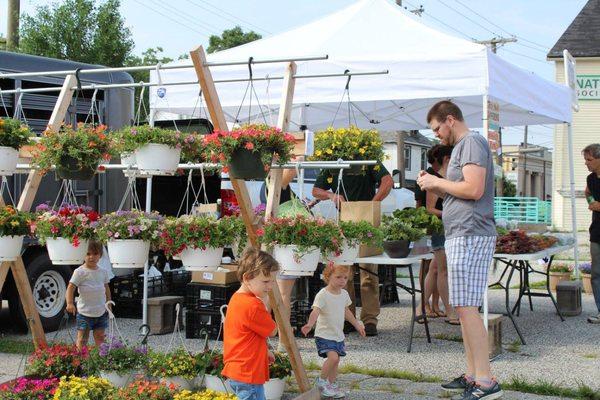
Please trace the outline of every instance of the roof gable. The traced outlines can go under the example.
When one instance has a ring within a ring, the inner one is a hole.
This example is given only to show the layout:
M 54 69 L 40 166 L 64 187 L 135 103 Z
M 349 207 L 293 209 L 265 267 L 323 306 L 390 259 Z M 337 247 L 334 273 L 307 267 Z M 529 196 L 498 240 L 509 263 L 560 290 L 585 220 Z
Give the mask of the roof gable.
M 600 0 L 589 0 L 552 48 L 548 54 L 548 58 L 563 58 L 563 49 L 567 49 L 573 57 L 600 57 Z

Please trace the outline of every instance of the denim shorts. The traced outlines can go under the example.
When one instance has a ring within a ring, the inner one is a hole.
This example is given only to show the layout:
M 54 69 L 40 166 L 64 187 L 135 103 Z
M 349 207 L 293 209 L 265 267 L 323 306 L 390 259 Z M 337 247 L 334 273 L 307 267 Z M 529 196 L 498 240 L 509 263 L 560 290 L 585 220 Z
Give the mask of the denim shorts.
M 77 330 L 88 330 L 92 331 L 106 329 L 108 326 L 108 314 L 106 311 L 102 316 L 98 317 L 89 317 L 78 313 L 76 316 L 76 322 Z
M 431 237 L 431 246 L 433 251 L 444 249 L 445 245 L 445 235 L 441 234 L 432 234 Z
M 231 387 L 239 400 L 266 400 L 265 393 L 263 385 L 245 383 L 229 379 L 227 382 Z
M 318 353 L 320 357 L 327 358 L 327 353 L 330 351 L 334 351 L 340 356 L 346 356 L 345 345 L 344 341 L 339 342 L 332 340 L 322 338 L 318 337 L 315 337 L 316 344 Z

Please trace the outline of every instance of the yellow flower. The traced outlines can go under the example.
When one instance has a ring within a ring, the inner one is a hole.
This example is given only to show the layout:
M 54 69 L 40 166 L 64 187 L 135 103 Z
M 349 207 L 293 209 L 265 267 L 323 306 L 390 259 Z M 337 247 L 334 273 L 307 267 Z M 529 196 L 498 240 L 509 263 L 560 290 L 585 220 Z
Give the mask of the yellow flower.
M 379 165 L 375 165 L 374 168 L 375 171 L 379 171 L 380 170 L 380 166 Z
M 328 154 L 332 154 L 333 152 L 333 150 L 331 149 L 327 149 L 326 152 Z
M 333 178 L 332 177 L 328 177 L 327 180 L 327 181 L 330 185 L 333 181 Z
M 315 153 L 316 156 L 320 156 L 322 155 L 322 151 L 320 150 L 316 150 Z
M 19 222 L 17 221 L 13 221 L 9 224 L 14 227 L 15 227 L 19 225 Z
M 364 154 L 366 150 L 365 150 L 364 146 L 363 148 L 360 148 L 359 151 L 360 154 Z

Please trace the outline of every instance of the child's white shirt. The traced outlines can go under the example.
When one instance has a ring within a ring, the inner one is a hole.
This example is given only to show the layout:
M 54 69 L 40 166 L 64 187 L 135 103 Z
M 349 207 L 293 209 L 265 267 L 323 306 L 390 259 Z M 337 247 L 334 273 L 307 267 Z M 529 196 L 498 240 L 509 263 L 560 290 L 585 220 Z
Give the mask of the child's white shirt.
M 339 342 L 343 341 L 345 337 L 343 330 L 345 318 L 345 311 L 346 307 L 350 306 L 352 302 L 348 293 L 345 289 L 341 289 L 340 295 L 329 292 L 326 288 L 322 288 L 317 294 L 314 300 L 312 307 L 316 307 L 320 309 L 320 313 L 317 320 L 315 331 L 315 336 L 325 339 L 332 340 Z
M 105 284 L 109 284 L 109 276 L 106 270 L 100 268 L 90 269 L 82 265 L 73 272 L 70 282 L 77 287 L 79 294 L 77 301 L 77 312 L 82 315 L 89 317 L 100 317 L 106 312 L 105 305 L 106 301 Z

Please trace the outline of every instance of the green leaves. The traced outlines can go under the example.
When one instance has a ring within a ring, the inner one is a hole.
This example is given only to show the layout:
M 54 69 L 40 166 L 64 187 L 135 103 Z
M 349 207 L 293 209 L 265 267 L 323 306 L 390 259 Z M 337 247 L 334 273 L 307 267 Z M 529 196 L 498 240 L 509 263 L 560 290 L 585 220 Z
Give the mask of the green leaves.
M 428 212 L 425 207 L 420 207 L 418 208 L 409 208 L 401 210 L 395 210 L 393 213 L 393 217 L 398 219 L 405 224 L 411 227 L 425 230 L 427 234 L 442 233 L 444 232 L 443 224 L 440 218 Z
M 211 35 L 209 39 L 209 46 L 206 52 L 211 53 L 239 46 L 262 38 L 262 36 L 254 31 L 244 32 L 240 26 L 237 26 L 228 30 L 224 30 L 221 36 Z
M 18 120 L 10 118 L 0 118 L 0 146 L 10 147 L 17 150 L 23 146 L 31 143 L 31 139 L 32 133 L 29 128 Z
M 382 229 L 384 237 L 384 240 L 388 241 L 399 240 L 406 240 L 414 242 L 422 238 L 425 234 L 425 230 L 423 229 L 412 227 L 397 217 L 384 216 L 382 224 Z

